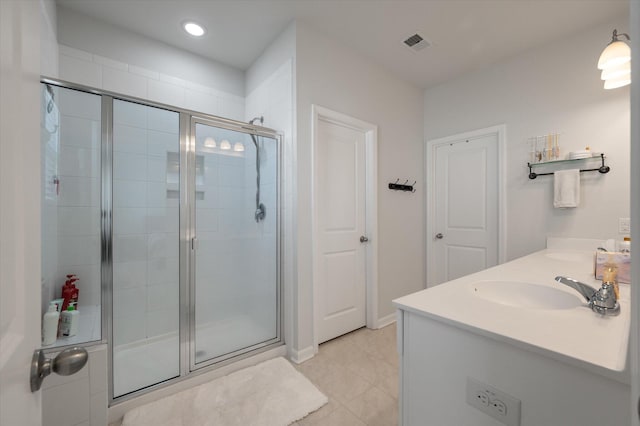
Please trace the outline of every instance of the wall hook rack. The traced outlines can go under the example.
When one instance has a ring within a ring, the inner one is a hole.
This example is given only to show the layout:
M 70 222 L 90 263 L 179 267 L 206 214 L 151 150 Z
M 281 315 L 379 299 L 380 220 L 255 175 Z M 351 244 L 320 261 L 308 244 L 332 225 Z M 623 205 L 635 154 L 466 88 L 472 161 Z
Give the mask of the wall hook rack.
M 417 182 L 417 181 L 413 180 L 415 181 L 411 184 L 408 184 L 410 180 L 406 179 L 404 183 L 399 183 L 401 179 L 397 179 L 395 182 L 391 183 L 388 184 L 388 188 L 391 190 L 396 190 L 401 191 L 410 192 L 414 193 L 416 190 L 414 187 Z
M 529 170 L 529 179 L 535 179 L 539 176 L 548 175 L 552 175 L 552 172 L 544 173 L 537 173 L 532 171 L 533 167 L 545 165 L 551 165 L 555 163 L 566 163 L 596 158 L 598 157 L 590 157 L 586 158 L 566 160 L 554 161 L 543 163 L 527 163 Z M 597 168 L 582 169 L 578 170 L 582 173 L 582 172 L 586 172 L 597 171 L 602 174 L 606 174 L 611 170 L 610 167 L 605 165 L 605 156 L 603 152 L 600 155 L 601 162 L 601 166 Z

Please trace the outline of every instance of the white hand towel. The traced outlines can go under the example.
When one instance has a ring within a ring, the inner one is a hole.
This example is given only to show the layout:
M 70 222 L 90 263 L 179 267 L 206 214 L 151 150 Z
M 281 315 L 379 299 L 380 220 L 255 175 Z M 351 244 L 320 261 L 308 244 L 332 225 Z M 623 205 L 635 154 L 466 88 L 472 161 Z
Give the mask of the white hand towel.
M 578 206 L 580 202 L 580 171 L 577 169 L 557 171 L 554 174 L 554 208 L 574 208 Z

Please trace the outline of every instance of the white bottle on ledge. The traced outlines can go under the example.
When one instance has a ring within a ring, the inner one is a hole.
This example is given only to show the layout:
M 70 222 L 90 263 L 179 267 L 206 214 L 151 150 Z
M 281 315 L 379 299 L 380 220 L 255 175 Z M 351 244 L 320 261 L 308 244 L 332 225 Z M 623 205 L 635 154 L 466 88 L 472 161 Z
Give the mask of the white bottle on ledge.
M 69 305 L 66 311 L 62 312 L 61 316 L 60 331 L 61 336 L 66 337 L 70 337 L 76 335 L 78 331 L 79 321 L 79 312 L 75 309 L 73 305 Z
M 43 346 L 51 345 L 55 342 L 57 338 L 58 328 L 58 322 L 60 317 L 60 313 L 57 310 L 56 304 L 52 302 L 49 306 L 48 311 L 44 314 L 43 319 L 43 325 L 42 332 L 43 338 L 42 342 Z

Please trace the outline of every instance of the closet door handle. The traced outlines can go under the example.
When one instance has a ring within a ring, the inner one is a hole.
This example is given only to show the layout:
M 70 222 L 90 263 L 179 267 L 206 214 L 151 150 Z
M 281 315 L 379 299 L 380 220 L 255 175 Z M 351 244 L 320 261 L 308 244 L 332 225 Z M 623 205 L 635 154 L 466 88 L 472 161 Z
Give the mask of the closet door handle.
M 368 242 L 369 241 L 368 237 L 364 236 L 361 236 L 359 240 L 362 243 Z
M 435 236 L 436 239 L 443 239 L 444 237 L 445 236 L 441 233 L 437 233 Z

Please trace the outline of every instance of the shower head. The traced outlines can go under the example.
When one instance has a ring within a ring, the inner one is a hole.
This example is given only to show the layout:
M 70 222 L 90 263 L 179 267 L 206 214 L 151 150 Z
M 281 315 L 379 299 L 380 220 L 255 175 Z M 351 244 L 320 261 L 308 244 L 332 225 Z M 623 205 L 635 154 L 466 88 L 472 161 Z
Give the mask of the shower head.
M 249 124 L 253 125 L 255 123 L 253 122 L 259 121 L 260 125 L 262 125 L 264 121 L 264 120 L 263 116 L 259 116 L 254 118 L 249 121 Z

